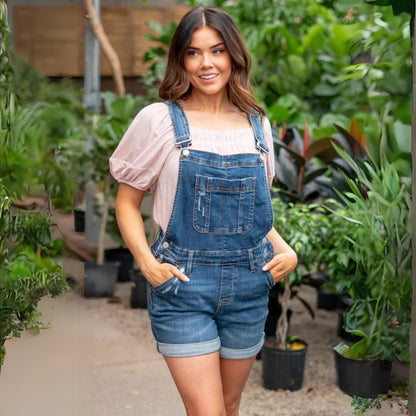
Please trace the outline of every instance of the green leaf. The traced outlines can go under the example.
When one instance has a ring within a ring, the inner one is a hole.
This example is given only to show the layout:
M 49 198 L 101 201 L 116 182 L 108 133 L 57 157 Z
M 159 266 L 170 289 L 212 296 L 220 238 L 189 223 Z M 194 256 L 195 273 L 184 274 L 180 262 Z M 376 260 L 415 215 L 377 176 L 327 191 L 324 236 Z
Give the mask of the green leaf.
M 373 5 L 388 6 L 392 6 L 394 14 L 397 15 L 403 13 L 408 13 L 412 15 L 412 17 L 415 13 L 415 4 L 413 0 L 364 0 L 368 3 Z
M 273 121 L 277 123 L 277 124 L 281 124 L 283 121 L 287 120 L 290 115 L 290 114 L 289 110 L 285 107 L 281 105 L 277 104 L 275 104 L 269 108 L 270 117 L 272 122 Z

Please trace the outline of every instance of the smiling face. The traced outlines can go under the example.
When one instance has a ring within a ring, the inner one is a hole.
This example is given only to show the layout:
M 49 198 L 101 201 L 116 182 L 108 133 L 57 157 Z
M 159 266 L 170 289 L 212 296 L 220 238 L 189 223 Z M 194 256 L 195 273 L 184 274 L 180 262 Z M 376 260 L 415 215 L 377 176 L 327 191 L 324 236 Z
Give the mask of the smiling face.
M 184 55 L 184 68 L 193 87 L 192 94 L 219 95 L 226 93 L 227 85 L 231 75 L 232 62 L 230 54 L 221 35 L 214 29 L 208 26 L 203 26 L 194 31 L 191 42 Z

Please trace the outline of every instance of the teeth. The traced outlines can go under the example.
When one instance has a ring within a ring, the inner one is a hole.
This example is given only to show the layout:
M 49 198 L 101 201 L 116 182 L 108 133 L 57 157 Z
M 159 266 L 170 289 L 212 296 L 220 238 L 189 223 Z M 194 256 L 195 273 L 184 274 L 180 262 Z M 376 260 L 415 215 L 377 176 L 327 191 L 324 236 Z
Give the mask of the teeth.
M 205 79 L 211 79 L 217 76 L 218 75 L 215 74 L 211 75 L 206 75 L 200 76 L 200 78 Z

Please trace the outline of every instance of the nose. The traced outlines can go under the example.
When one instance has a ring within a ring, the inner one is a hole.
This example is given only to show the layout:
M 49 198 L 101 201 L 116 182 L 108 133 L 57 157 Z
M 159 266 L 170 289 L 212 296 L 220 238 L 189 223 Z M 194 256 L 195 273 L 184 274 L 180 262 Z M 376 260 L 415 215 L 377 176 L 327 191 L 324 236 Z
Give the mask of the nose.
M 210 67 L 212 66 L 210 54 L 208 53 L 204 53 L 202 56 L 202 58 L 201 67 L 205 68 L 206 67 Z

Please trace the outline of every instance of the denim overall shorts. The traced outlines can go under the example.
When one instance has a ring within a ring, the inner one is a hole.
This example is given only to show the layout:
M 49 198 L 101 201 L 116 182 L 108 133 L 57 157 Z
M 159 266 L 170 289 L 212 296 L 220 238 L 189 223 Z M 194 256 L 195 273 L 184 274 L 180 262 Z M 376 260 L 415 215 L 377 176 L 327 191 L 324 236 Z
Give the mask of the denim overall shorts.
M 182 108 L 177 104 L 167 101 L 175 133 L 176 146 L 181 149 L 177 187 L 172 212 L 166 232 L 160 231 L 152 247 L 153 254 L 159 261 L 173 264 L 189 277 L 190 282 L 183 282 L 174 276 L 157 286 L 148 285 L 148 310 L 158 351 L 166 356 L 179 357 L 202 355 L 218 351 L 221 357 L 229 359 L 242 359 L 252 357 L 260 351 L 264 341 L 264 326 L 268 311 L 268 293 L 274 283 L 271 273 L 263 271 L 262 266 L 273 258 L 273 246 L 266 236 L 272 227 L 273 216 L 264 163 L 264 153 L 269 151 L 265 143 L 261 123 L 258 116 L 249 115 L 258 152 L 223 156 L 207 152 L 192 150 L 188 122 Z

